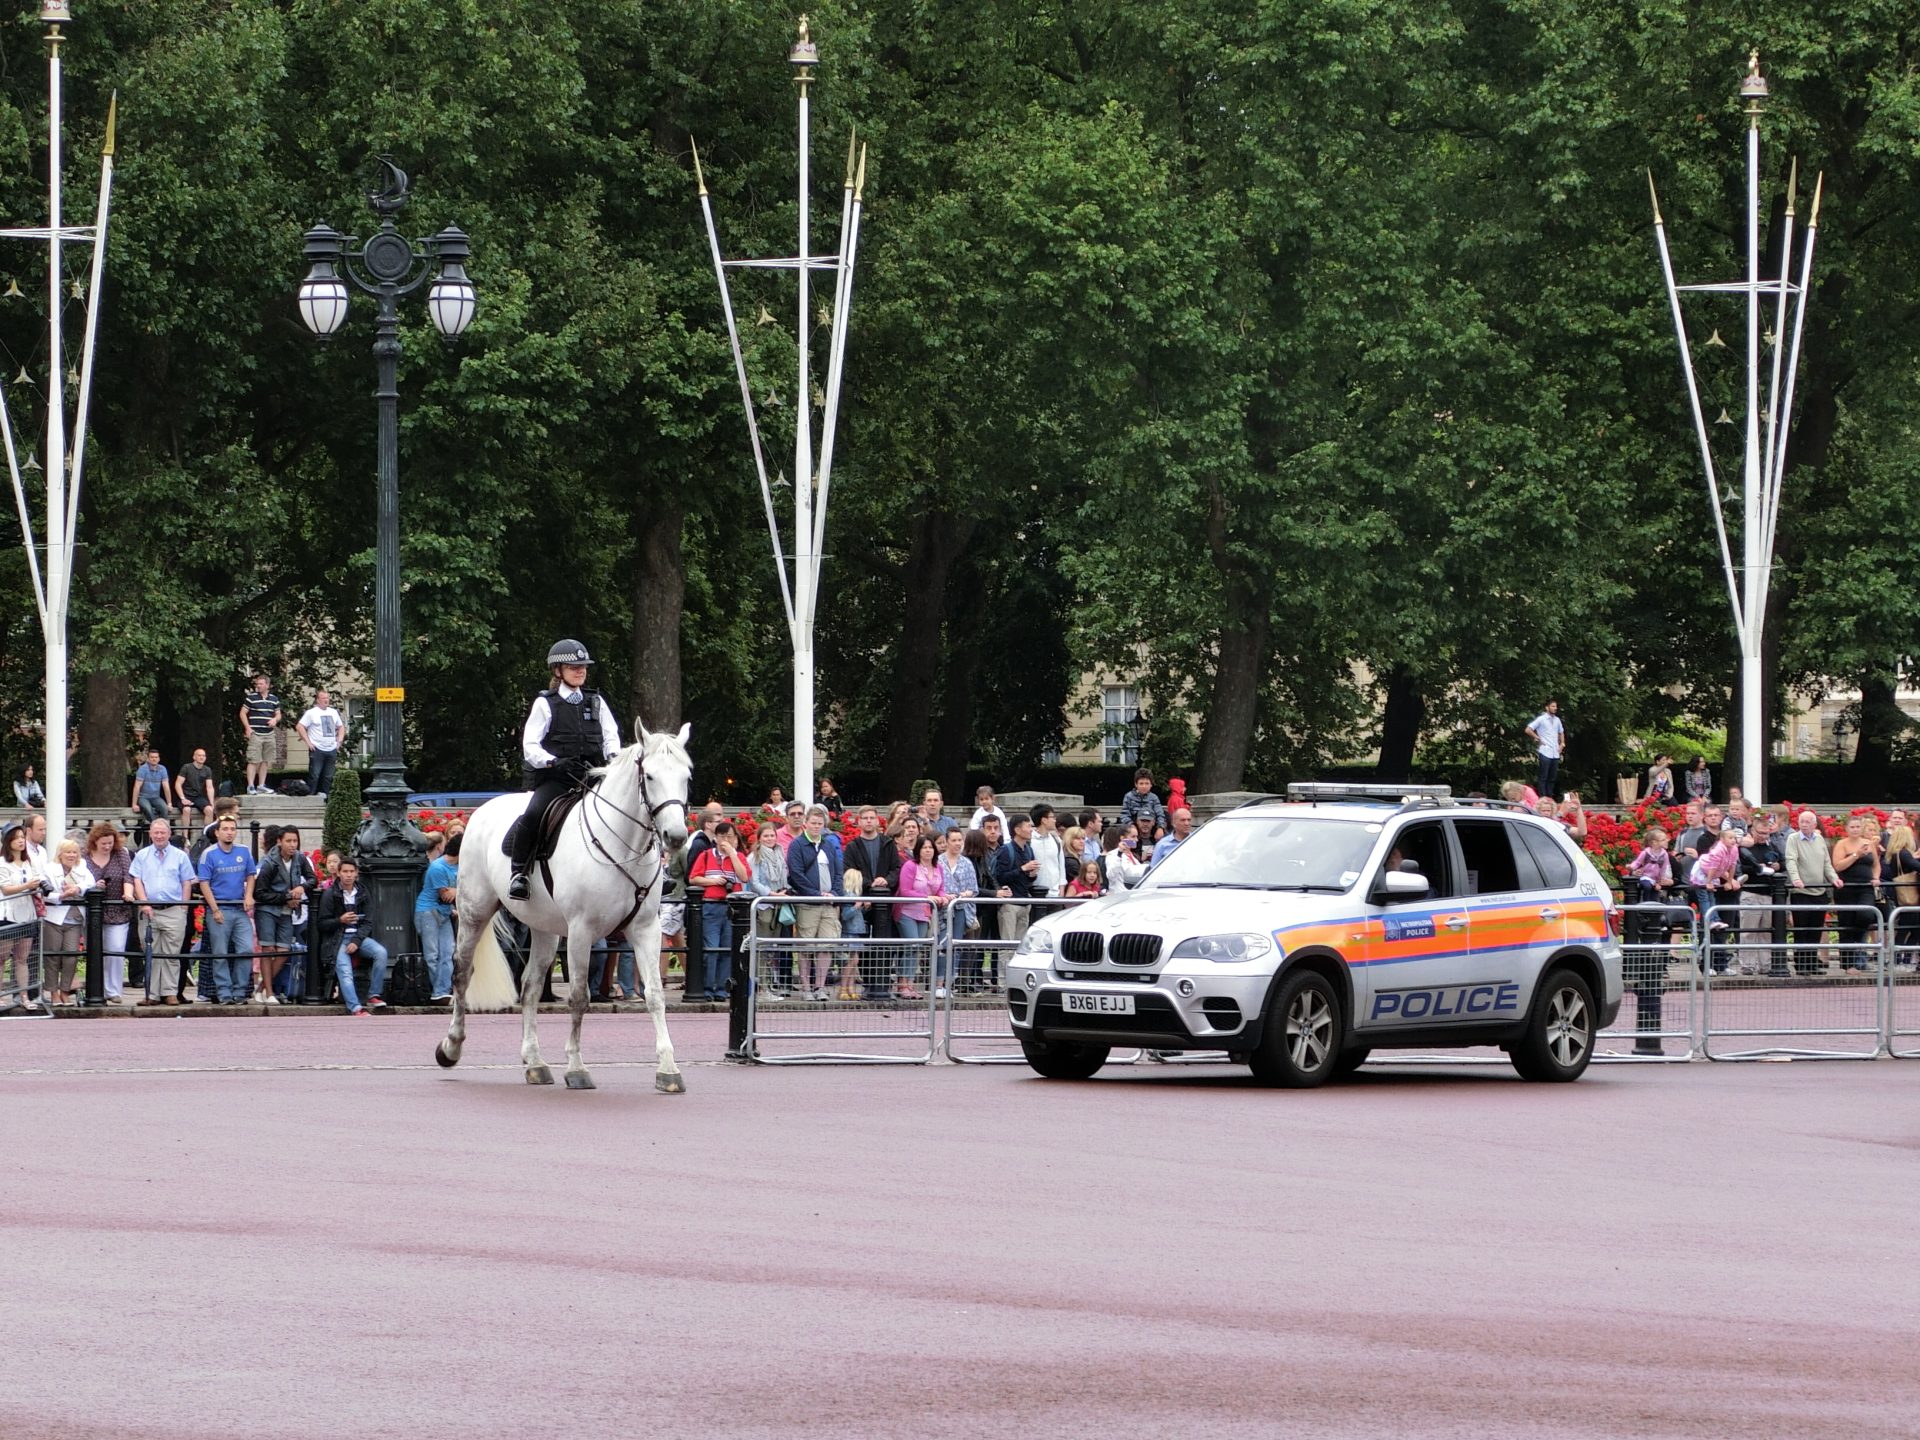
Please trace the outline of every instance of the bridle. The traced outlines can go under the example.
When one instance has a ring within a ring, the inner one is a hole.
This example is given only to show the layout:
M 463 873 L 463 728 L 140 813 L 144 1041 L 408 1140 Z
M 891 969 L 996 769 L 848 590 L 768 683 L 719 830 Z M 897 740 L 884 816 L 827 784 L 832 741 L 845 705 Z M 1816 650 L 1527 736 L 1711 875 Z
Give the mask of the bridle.
M 657 822 L 662 812 L 677 806 L 685 813 L 686 800 L 670 797 L 658 802 L 651 801 L 644 751 L 634 759 L 639 775 L 642 813 L 631 812 L 611 800 L 596 786 L 587 788 L 586 800 L 580 810 L 584 835 L 590 849 L 635 885 L 636 910 L 645 893 L 658 883 L 665 870 L 665 840 Z M 636 825 L 646 839 L 624 859 L 616 857 L 593 827 L 593 809 L 595 805 L 603 806 Z M 628 864 L 648 857 L 654 860 L 653 873 L 643 882 L 627 868 Z

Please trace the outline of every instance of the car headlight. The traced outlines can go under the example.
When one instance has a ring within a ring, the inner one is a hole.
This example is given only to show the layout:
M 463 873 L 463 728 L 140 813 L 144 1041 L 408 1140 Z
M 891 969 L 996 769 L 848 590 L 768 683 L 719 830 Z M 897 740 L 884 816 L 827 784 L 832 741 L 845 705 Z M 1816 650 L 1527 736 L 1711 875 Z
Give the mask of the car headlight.
M 1172 952 L 1170 959 L 1196 959 L 1224 963 L 1233 963 L 1262 957 L 1272 952 L 1274 943 L 1267 935 L 1256 933 L 1234 933 L 1194 937 L 1181 942 Z
M 1029 930 L 1021 939 L 1014 952 L 1015 956 L 1030 956 L 1039 955 L 1050 956 L 1054 954 L 1054 942 L 1051 934 L 1040 930 Z

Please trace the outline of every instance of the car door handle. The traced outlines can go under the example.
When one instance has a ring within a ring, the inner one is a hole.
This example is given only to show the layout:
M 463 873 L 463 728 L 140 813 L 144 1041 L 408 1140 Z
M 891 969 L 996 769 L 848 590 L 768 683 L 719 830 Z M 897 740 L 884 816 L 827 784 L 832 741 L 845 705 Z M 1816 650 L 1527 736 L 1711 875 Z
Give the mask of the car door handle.
M 1443 922 L 1448 929 L 1457 930 L 1466 928 L 1468 924 L 1468 917 L 1464 915 L 1453 915 L 1444 918 Z
M 1540 909 L 1539 914 L 1540 918 L 1544 920 L 1556 920 L 1561 918 L 1561 911 L 1550 907 Z

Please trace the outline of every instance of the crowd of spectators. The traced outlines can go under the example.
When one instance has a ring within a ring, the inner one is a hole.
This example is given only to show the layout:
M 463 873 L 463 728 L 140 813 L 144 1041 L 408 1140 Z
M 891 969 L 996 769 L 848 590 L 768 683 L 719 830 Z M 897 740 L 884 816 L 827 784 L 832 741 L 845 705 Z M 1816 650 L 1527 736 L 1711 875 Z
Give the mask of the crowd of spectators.
M 1920 905 L 1920 864 L 1913 821 L 1905 810 L 1861 808 L 1844 817 L 1824 817 L 1808 807 L 1753 807 L 1735 786 L 1724 806 L 1696 797 L 1677 807 L 1648 798 L 1622 820 L 1597 821 L 1583 841 L 1603 866 L 1621 875 L 1626 900 L 1693 912 L 1703 936 L 1702 965 L 1716 974 L 1812 978 L 1838 971 L 1873 971 L 1873 945 L 1897 911 Z M 1920 958 L 1920 927 L 1903 914 L 1894 937 L 1896 970 L 1908 974 Z
M 1177 790 L 1172 808 L 1155 793 L 1152 774 L 1142 769 L 1113 821 L 1095 807 L 1064 815 L 1043 801 L 1009 817 L 990 786 L 979 787 L 969 820 L 948 812 L 942 790 L 928 787 L 918 800 L 847 808 L 827 778 L 811 806 L 774 791 L 759 810 L 731 815 L 716 801 L 699 812 L 697 832 L 675 863 L 676 880 L 662 930 L 702 956 L 687 963 L 689 998 L 722 999 L 735 920 L 726 901 L 744 895 L 769 902 L 753 909 L 760 935 L 778 959 L 776 977 L 763 996 L 827 1004 L 924 1000 L 923 983 L 968 994 L 995 983 L 995 947 L 964 945 L 967 939 L 1017 943 L 1025 934 L 1036 906 L 1091 897 L 1130 886 L 1191 833 L 1192 815 Z M 961 943 L 958 974 L 936 973 L 929 957 L 946 953 L 945 938 Z M 700 935 L 687 936 L 682 898 L 699 905 Z M 835 946 L 851 936 L 882 942 L 859 947 Z

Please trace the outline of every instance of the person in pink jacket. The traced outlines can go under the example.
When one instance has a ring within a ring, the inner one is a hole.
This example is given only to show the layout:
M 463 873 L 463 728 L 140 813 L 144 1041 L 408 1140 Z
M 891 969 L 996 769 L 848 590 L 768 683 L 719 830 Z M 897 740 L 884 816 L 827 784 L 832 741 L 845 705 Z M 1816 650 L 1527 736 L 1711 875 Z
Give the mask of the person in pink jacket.
M 944 887 L 934 839 L 929 835 L 919 835 L 912 842 L 911 856 L 902 863 L 897 893 L 905 903 L 897 907 L 895 916 L 898 933 L 902 939 L 910 941 L 924 940 L 931 932 L 932 902 L 944 903 Z M 914 1000 L 924 998 L 914 985 L 918 969 L 918 947 L 902 946 L 895 992 L 900 998 Z

